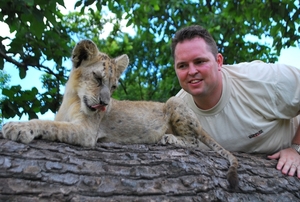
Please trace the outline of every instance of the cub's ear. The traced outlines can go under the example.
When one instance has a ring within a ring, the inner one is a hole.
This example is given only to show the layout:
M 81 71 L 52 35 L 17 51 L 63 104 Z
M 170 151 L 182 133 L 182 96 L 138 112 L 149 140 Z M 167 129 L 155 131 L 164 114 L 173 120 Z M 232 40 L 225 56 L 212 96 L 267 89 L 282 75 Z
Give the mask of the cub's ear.
M 127 67 L 129 63 L 129 59 L 127 55 L 126 54 L 122 54 L 124 55 L 118 56 L 118 57 L 114 59 L 116 63 L 117 67 L 117 71 L 119 77 L 124 71 Z
M 96 57 L 99 51 L 96 45 L 93 41 L 89 40 L 80 40 L 74 48 L 72 54 L 72 59 L 73 67 L 76 68 L 77 68 L 81 65 L 83 61 L 90 61 L 95 57 Z

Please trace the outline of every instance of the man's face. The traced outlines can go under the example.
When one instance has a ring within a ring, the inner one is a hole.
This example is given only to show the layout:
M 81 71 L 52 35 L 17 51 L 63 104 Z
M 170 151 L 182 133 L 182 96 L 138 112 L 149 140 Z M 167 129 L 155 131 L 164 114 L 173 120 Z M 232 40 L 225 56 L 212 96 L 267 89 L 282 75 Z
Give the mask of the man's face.
M 174 54 L 175 58 L 175 70 L 181 86 L 184 90 L 191 94 L 194 97 L 213 96 L 217 90 L 221 90 L 222 86 L 221 81 L 222 78 L 220 72 L 223 61 L 223 58 L 221 54 L 214 56 L 205 42 L 201 37 L 197 37 L 190 40 L 186 40 L 182 42 L 177 44 L 175 50 Z

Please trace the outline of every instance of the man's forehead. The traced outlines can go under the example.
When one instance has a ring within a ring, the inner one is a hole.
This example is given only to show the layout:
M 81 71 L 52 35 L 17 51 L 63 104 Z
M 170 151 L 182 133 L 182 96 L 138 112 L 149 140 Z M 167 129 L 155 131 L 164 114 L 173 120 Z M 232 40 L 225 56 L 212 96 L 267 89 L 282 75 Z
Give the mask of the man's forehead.
M 186 40 L 180 43 L 178 43 L 175 49 L 174 54 L 175 59 L 180 59 L 193 57 L 194 58 L 199 58 L 203 57 L 210 52 L 211 52 L 206 43 L 203 39 L 199 38 L 199 39 Z

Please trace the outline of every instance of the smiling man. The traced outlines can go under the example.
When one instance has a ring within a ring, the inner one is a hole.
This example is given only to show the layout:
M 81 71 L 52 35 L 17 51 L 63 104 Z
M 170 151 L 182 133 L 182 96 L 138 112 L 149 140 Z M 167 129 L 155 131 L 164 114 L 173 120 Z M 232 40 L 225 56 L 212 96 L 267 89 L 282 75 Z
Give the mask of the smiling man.
M 223 58 L 221 54 L 217 53 L 213 54 L 211 49 L 206 43 L 204 39 L 199 37 L 194 38 L 189 40 L 184 41 L 184 43 L 178 43 L 176 49 L 175 64 L 175 68 L 177 76 L 182 87 L 195 98 L 194 100 L 197 106 L 202 109 L 209 109 L 216 105 L 220 98 L 222 93 L 222 76 L 220 73 L 223 62 Z
M 300 70 L 294 67 L 281 64 L 269 64 L 259 61 L 255 61 L 248 63 L 241 63 L 233 65 L 223 65 L 223 56 L 218 51 L 215 41 L 205 28 L 195 25 L 181 29 L 177 32 L 172 40 L 172 54 L 175 62 L 174 67 L 182 89 L 178 94 L 195 113 L 202 124 L 203 128 L 219 143 L 228 150 L 233 151 L 238 151 L 250 153 L 259 153 L 274 154 L 267 157 L 271 159 L 279 159 L 277 167 L 281 172 L 292 176 L 296 174 L 300 179 L 300 129 L 299 125 L 300 103 Z

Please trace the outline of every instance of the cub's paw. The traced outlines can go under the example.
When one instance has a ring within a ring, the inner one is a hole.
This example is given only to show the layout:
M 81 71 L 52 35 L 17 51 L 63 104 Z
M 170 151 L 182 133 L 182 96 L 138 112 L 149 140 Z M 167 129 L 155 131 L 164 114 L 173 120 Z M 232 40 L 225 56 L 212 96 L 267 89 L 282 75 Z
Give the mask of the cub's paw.
M 174 135 L 170 134 L 167 134 L 163 135 L 163 136 L 160 143 L 163 145 L 172 144 L 174 144 L 174 141 L 175 143 L 177 139 Z
M 32 129 L 30 129 L 30 123 L 28 122 L 11 122 L 4 124 L 4 125 L 2 129 L 3 136 L 4 138 L 19 142 L 26 143 L 32 142 L 31 141 L 35 138 L 34 133 Z
M 166 134 L 162 137 L 161 142 L 161 144 L 164 145 L 170 144 L 182 147 L 186 146 L 185 142 L 179 137 L 177 137 L 172 134 Z

